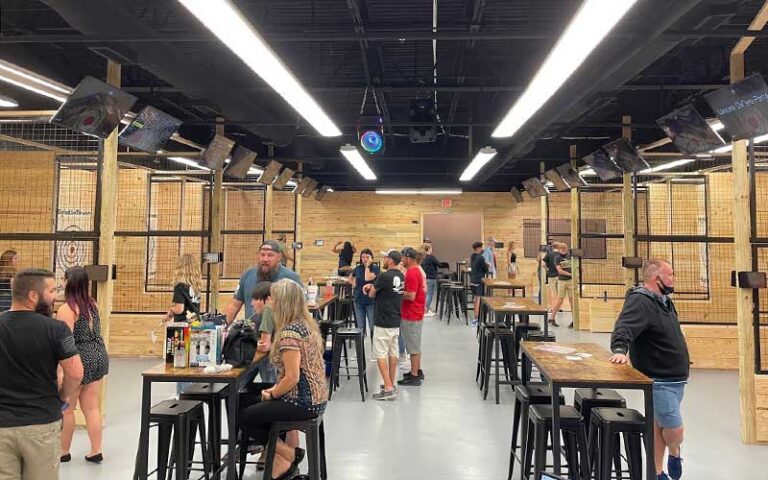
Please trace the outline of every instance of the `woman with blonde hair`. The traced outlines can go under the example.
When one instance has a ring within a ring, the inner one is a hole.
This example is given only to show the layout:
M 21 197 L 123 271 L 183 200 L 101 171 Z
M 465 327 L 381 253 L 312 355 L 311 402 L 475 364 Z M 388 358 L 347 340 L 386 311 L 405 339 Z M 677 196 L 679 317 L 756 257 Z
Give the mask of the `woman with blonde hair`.
M 318 417 L 324 412 L 327 401 L 327 388 L 324 363 L 322 357 L 324 346 L 317 322 L 308 311 L 303 291 L 297 283 L 284 279 L 273 284 L 271 290 L 273 314 L 275 322 L 275 336 L 270 355 L 271 360 L 278 370 L 278 382 L 272 387 L 262 391 L 260 403 L 245 408 L 241 415 L 241 425 L 244 431 L 259 444 L 266 445 L 271 426 L 274 422 L 307 420 Z M 297 474 L 299 465 L 305 454 L 303 450 L 278 439 L 271 477 L 275 480 L 289 479 Z
M 176 322 L 188 322 L 188 312 L 192 312 L 195 316 L 200 314 L 200 297 L 203 287 L 202 277 L 200 263 L 196 257 L 191 254 L 183 254 L 178 258 L 174 275 L 172 304 L 165 317 L 166 321 L 173 319 Z
M 0 254 L 0 311 L 5 311 L 10 309 L 11 303 L 11 280 L 18 270 L 19 256 L 17 251 L 13 249 L 9 249 Z

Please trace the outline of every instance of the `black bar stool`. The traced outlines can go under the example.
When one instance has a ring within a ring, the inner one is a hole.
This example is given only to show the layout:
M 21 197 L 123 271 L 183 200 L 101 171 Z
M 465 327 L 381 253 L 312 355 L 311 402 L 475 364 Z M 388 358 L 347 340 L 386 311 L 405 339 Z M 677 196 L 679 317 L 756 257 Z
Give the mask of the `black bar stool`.
M 454 282 L 450 280 L 438 280 L 438 288 L 437 295 L 438 297 L 436 309 L 439 319 L 442 320 L 442 319 L 448 298 L 448 295 L 450 287 Z
M 462 311 L 465 318 L 465 324 L 469 326 L 466 293 L 463 287 L 452 283 L 449 287 L 448 298 L 448 306 L 449 304 L 447 321 L 449 325 L 451 318 L 454 313 L 458 321 L 460 321 Z
M 203 411 L 203 403 L 199 401 L 185 400 L 166 400 L 155 405 L 150 409 L 149 421 L 158 424 L 157 479 L 165 480 L 168 467 L 169 451 L 171 444 L 171 436 L 173 432 L 173 443 L 170 468 L 176 467 L 175 479 L 186 480 L 189 476 L 193 457 L 196 434 L 195 429 L 199 433 L 202 455 L 202 463 L 205 480 L 209 479 L 209 475 L 212 467 L 209 456 Z
M 357 372 L 351 375 L 358 377 L 361 396 L 363 403 L 365 400 L 365 394 L 368 390 L 366 372 L 366 364 L 363 329 L 358 328 L 338 328 L 333 343 L 333 357 L 331 373 L 331 385 L 329 391 L 329 402 L 338 384 L 338 380 L 342 350 L 345 346 L 346 341 L 352 341 L 354 346 L 357 360 Z M 347 363 L 347 377 L 350 378 L 349 367 Z
M 559 412 L 561 433 L 563 438 L 563 445 L 570 478 L 577 478 L 588 479 L 590 474 L 589 463 L 589 453 L 585 428 L 580 414 L 573 406 L 562 405 Z M 529 427 L 524 450 L 524 459 L 522 473 L 524 479 L 534 478 L 546 468 L 547 440 L 551 433 L 551 428 L 553 413 L 552 405 L 530 405 Z M 532 478 L 530 475 L 532 462 L 534 469 Z M 553 455 L 560 455 L 560 452 L 553 452 Z
M 531 405 L 547 405 L 551 404 L 552 398 L 551 388 L 545 384 L 531 384 L 527 385 L 518 385 L 515 389 L 515 399 L 512 436 L 510 451 L 510 462 L 509 467 L 508 480 L 512 479 L 518 446 L 522 446 L 526 445 L 528 433 L 529 413 L 529 409 Z M 565 402 L 564 395 L 560 392 L 560 404 L 564 406 Z M 519 441 L 518 445 L 518 433 L 520 432 Z
M 623 436 L 625 445 L 628 468 L 631 480 L 642 480 L 643 476 L 642 459 L 642 443 L 644 439 L 645 421 L 644 416 L 634 409 L 601 407 L 593 409 L 589 426 L 589 449 L 596 467 L 595 480 L 610 480 L 612 476 L 612 462 L 616 457 L 616 453 L 620 448 L 620 443 L 616 441 L 619 435 Z M 621 466 L 614 463 L 614 472 L 621 479 Z
M 575 390 L 574 397 L 574 407 L 581 413 L 584 420 L 585 427 L 589 430 L 591 423 L 591 413 L 594 408 L 608 407 L 619 408 L 626 408 L 626 399 L 614 390 L 601 388 L 583 388 Z M 620 470 L 621 466 L 621 462 L 620 449 L 616 449 L 614 456 L 614 463 L 616 470 Z M 618 435 L 616 439 L 617 445 L 619 442 Z
M 221 429 L 222 403 L 227 397 L 229 390 L 227 384 L 198 383 L 194 383 L 183 390 L 180 395 L 181 400 L 201 401 L 208 406 L 208 440 L 211 450 L 211 454 L 213 463 L 217 468 L 220 463 L 221 455 L 222 427 Z
M 323 416 L 312 419 L 303 421 L 281 422 L 276 422 L 272 424 L 270 431 L 268 443 L 266 450 L 265 468 L 263 478 L 265 480 L 272 480 L 271 474 L 277 439 L 280 434 L 284 432 L 296 430 L 304 432 L 306 437 L 307 456 L 309 475 L 310 480 L 323 480 L 327 479 L 325 444 L 325 435 L 323 421 Z M 240 478 L 242 478 L 242 473 L 243 467 L 241 466 Z
M 507 328 L 500 328 L 486 327 L 484 331 L 483 352 L 483 362 L 481 366 L 482 373 L 481 384 L 481 388 L 483 388 L 483 400 L 487 399 L 491 374 L 493 369 L 495 383 L 496 403 L 499 404 L 499 386 L 503 384 L 514 385 L 519 379 L 517 369 L 515 339 L 511 329 Z M 500 373 L 495 365 L 500 361 L 507 381 L 500 380 Z M 494 357 L 496 342 L 498 342 L 500 349 L 501 358 Z

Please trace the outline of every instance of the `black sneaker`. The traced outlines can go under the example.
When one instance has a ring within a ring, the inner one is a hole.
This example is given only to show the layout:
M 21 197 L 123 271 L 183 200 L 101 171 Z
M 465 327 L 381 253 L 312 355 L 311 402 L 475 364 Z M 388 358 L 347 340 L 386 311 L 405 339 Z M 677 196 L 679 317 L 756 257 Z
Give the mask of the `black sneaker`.
M 409 376 L 405 376 L 400 380 L 396 383 L 399 385 L 404 386 L 421 386 L 422 380 L 417 377 L 414 377 L 410 375 Z
M 425 378 L 423 370 L 419 369 L 417 378 L 421 380 L 424 380 Z M 407 378 L 413 378 L 413 375 L 410 373 L 412 372 L 407 372 L 403 374 L 403 378 L 409 377 Z

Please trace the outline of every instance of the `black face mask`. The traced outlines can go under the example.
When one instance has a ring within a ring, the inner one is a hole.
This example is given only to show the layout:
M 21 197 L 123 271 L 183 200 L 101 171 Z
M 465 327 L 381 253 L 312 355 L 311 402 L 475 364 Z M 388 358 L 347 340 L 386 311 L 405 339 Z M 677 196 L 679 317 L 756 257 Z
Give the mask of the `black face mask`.
M 35 307 L 35 312 L 46 316 L 50 317 L 52 313 L 52 306 L 45 302 L 41 295 L 40 296 Z
M 674 293 L 674 286 L 668 286 L 664 284 L 660 279 L 657 283 L 658 288 L 659 287 L 660 291 L 663 295 L 667 295 L 667 296 L 673 293 Z

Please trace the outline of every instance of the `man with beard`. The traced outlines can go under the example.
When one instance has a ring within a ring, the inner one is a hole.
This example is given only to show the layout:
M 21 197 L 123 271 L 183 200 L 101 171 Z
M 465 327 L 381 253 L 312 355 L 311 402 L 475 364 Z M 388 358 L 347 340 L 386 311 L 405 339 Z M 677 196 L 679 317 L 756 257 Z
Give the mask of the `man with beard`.
M 250 301 L 252 293 L 257 284 L 264 281 L 275 282 L 281 279 L 286 278 L 294 281 L 300 285 L 303 285 L 299 276 L 292 270 L 281 264 L 282 255 L 279 243 L 274 240 L 266 240 L 259 249 L 259 262 L 258 267 L 253 267 L 247 270 L 241 275 L 239 283 L 231 300 L 225 310 L 227 323 L 231 323 L 245 304 L 245 318 L 250 320 L 255 313 Z M 255 328 L 258 332 L 260 319 L 255 319 Z
M 253 322 L 255 333 L 260 330 L 261 316 L 254 311 L 251 300 L 253 291 L 258 284 L 265 281 L 274 283 L 281 279 L 286 278 L 302 285 L 300 277 L 293 271 L 284 266 L 281 261 L 282 257 L 280 246 L 278 242 L 273 240 L 266 240 L 259 249 L 259 262 L 258 267 L 253 267 L 247 270 L 241 275 L 240 280 L 232 299 L 225 309 L 226 318 L 228 325 L 232 323 L 242 307 L 245 305 L 245 320 Z M 267 356 L 257 363 L 246 383 L 250 383 L 259 372 L 263 382 L 274 383 L 276 380 L 274 371 Z
M 0 363 L 3 367 L 2 381 L 0 381 L 0 478 L 22 478 L 30 480 L 47 480 L 58 478 L 60 435 L 62 424 L 62 410 L 66 407 L 70 397 L 80 385 L 83 375 L 83 367 L 72 333 L 65 323 L 50 318 L 57 290 L 53 272 L 41 269 L 25 269 L 15 275 L 12 282 L 12 304 L 10 310 L 0 314 Z M 61 387 L 57 386 L 57 366 L 63 367 L 63 381 Z

